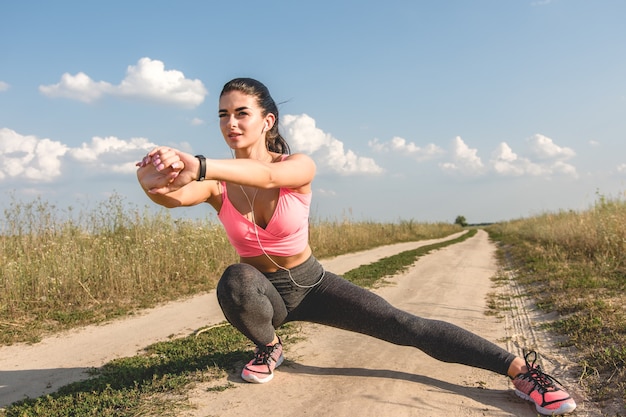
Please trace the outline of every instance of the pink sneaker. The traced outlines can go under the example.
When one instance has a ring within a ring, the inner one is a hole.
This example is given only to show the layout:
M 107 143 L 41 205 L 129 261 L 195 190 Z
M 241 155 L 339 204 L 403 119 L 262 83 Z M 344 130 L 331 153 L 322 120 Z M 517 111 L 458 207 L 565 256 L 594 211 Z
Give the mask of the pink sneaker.
M 255 383 L 265 383 L 270 381 L 273 377 L 273 370 L 277 367 L 284 361 L 282 342 L 279 337 L 278 343 L 268 346 L 256 346 L 254 358 L 243 368 L 241 376 L 245 381 Z
M 561 383 L 551 376 L 542 371 L 540 365 L 535 365 L 537 358 L 537 352 L 531 351 L 525 355 L 526 366 L 530 371 L 518 374 L 513 380 L 513 384 L 515 387 L 515 393 L 523 399 L 534 402 L 537 410 L 540 414 L 547 415 L 562 415 L 573 411 L 576 407 L 576 403 L 564 389 L 558 387 L 555 383 L 559 384 L 562 387 Z M 529 357 L 533 356 L 532 363 L 529 363 Z

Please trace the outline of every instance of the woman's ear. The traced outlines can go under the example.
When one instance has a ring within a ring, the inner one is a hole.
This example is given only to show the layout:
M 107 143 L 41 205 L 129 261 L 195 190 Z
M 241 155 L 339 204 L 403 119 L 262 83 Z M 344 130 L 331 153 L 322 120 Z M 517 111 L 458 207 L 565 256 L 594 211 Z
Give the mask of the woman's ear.
M 272 113 L 268 113 L 265 117 L 265 122 L 263 130 L 264 132 L 267 131 L 271 130 L 274 125 L 276 118 L 274 114 Z

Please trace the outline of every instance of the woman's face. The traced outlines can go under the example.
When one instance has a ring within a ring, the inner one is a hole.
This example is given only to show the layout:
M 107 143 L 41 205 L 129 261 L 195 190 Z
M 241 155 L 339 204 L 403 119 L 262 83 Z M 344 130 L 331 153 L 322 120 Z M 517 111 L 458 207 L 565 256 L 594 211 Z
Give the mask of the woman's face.
M 262 110 L 259 106 L 255 97 L 243 93 L 239 91 L 229 91 L 219 98 L 219 108 L 218 113 L 220 121 L 220 128 L 226 142 L 231 149 L 240 149 L 249 147 L 260 140 L 265 141 L 265 132 L 270 128 L 265 124 L 270 122 L 267 117 L 263 117 Z

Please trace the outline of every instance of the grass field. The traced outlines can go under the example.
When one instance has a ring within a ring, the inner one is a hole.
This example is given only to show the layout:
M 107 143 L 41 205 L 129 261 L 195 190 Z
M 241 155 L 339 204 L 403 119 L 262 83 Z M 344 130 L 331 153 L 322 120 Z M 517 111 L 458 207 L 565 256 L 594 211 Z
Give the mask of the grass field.
M 119 198 L 114 197 L 99 206 L 95 212 L 82 213 L 62 212 L 41 200 L 28 203 L 14 203 L 4 214 L 0 244 L 0 344 L 39 340 L 44 335 L 75 326 L 99 322 L 166 301 L 212 289 L 223 268 L 237 259 L 219 225 L 207 220 L 186 221 L 172 219 L 166 212 L 150 213 L 126 207 Z M 564 345 L 575 346 L 579 354 L 580 380 L 595 401 L 626 404 L 626 257 L 626 205 L 623 201 L 600 198 L 594 206 L 583 212 L 557 212 L 486 226 L 493 242 L 497 242 L 502 263 L 514 267 L 518 278 L 528 293 L 543 310 L 558 312 L 560 318 L 548 325 L 550 331 L 566 335 Z M 246 358 L 249 353 L 248 343 L 228 325 L 207 331 L 198 336 L 150 346 L 147 356 L 120 359 L 99 369 L 91 380 L 69 386 L 57 394 L 18 404 L 0 412 L 0 416 L 141 415 L 175 415 L 175 410 L 185 406 L 185 389 L 192 383 L 213 378 Z M 432 224 L 407 221 L 390 224 L 371 222 L 352 222 L 344 220 L 312 220 L 311 241 L 315 254 L 320 258 L 397 242 L 437 238 L 459 231 L 461 227 L 450 224 Z M 383 259 L 368 269 L 353 273 L 355 277 L 368 276 L 368 281 L 358 283 L 365 286 L 410 264 L 424 253 L 416 252 Z M 297 328 L 288 325 L 283 331 L 283 338 L 297 338 Z
M 23 341 L 35 342 L 45 334 L 80 325 L 100 322 L 167 301 L 213 289 L 223 270 L 238 259 L 220 225 L 209 220 L 173 220 L 165 210 L 157 213 L 128 208 L 119 197 L 113 197 L 93 211 L 77 213 L 59 210 L 42 200 L 25 203 L 15 203 L 5 211 L 1 224 L 0 247 L 0 345 Z M 392 243 L 442 237 L 461 230 L 459 226 L 444 223 L 428 224 L 409 221 L 392 224 L 346 221 L 312 220 L 309 240 L 318 259 Z

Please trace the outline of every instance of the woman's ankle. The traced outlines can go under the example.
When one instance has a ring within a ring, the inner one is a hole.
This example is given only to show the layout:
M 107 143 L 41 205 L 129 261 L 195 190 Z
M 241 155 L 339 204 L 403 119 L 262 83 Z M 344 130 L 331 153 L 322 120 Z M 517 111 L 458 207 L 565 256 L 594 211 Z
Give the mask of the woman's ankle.
M 528 372 L 528 370 L 526 366 L 526 363 L 523 358 L 517 357 L 511 362 L 507 374 L 511 379 L 514 379 L 517 375 L 522 374 L 526 372 Z

